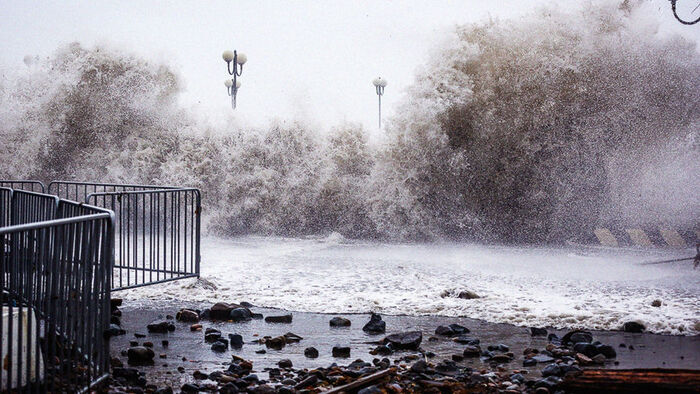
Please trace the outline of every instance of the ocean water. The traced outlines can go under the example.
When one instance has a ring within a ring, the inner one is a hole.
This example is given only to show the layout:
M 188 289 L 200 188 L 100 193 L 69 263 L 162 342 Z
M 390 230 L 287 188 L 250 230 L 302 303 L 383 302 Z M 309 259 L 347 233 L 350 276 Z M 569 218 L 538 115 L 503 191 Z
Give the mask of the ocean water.
M 118 292 L 116 296 L 144 305 L 154 301 L 191 302 L 250 302 L 258 306 L 317 313 L 365 313 L 370 311 L 395 315 L 459 316 L 524 326 L 550 326 L 558 328 L 618 329 L 627 321 L 641 321 L 651 332 L 683 335 L 700 333 L 700 270 L 693 270 L 691 261 L 647 266 L 641 263 L 671 258 L 694 256 L 694 250 L 668 250 L 602 249 L 577 247 L 557 248 L 509 247 L 450 243 L 428 244 L 394 244 L 348 240 L 334 233 L 329 237 L 298 239 L 272 237 L 204 238 L 202 242 L 201 280 L 189 279 Z M 475 292 L 482 298 L 467 300 L 453 296 L 463 290 Z M 662 301 L 662 307 L 650 306 L 657 299 Z

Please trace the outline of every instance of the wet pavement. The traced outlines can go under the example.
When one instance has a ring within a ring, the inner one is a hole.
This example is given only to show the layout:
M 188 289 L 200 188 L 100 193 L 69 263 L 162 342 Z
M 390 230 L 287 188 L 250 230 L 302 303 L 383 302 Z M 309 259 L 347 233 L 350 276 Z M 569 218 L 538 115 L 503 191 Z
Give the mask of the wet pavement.
M 245 343 L 241 349 L 218 353 L 211 350 L 211 344 L 204 342 L 204 331 L 190 332 L 190 323 L 174 322 L 176 331 L 165 334 L 148 333 L 146 325 L 154 321 L 162 321 L 182 308 L 204 309 L 212 305 L 192 304 L 155 303 L 152 307 L 132 307 L 126 301 L 122 308 L 122 327 L 128 333 L 111 339 L 112 354 L 127 364 L 126 356 L 119 355 L 134 340 L 140 345 L 147 341 L 154 343 L 155 365 L 136 367 L 145 372 L 148 382 L 175 387 L 194 380 L 192 373 L 198 370 L 205 373 L 223 370 L 234 355 L 253 361 L 254 371 L 262 378 L 267 377 L 263 368 L 274 368 L 281 359 L 290 359 L 296 368 L 326 367 L 332 363 L 346 365 L 357 359 L 369 361 L 376 357 L 369 353 L 385 335 L 369 335 L 361 330 L 370 318 L 368 314 L 335 315 L 297 312 L 292 312 L 293 320 L 290 324 L 275 324 L 257 320 L 240 323 L 201 321 L 203 329 L 211 327 L 220 330 L 225 339 L 230 334 L 241 334 Z M 532 337 L 528 328 L 504 324 L 495 324 L 472 319 L 424 316 L 383 316 L 387 329 L 386 334 L 417 330 L 423 333 L 422 350 L 437 354 L 431 361 L 450 359 L 453 354 L 461 355 L 465 345 L 458 344 L 448 338 L 433 335 L 438 325 L 460 324 L 472 330 L 469 336 L 480 339 L 482 349 L 492 344 L 506 344 L 515 355 L 515 360 L 503 366 L 510 369 L 526 369 L 539 376 L 538 370 L 547 364 L 539 364 L 535 367 L 522 368 L 523 350 L 528 347 L 542 349 L 547 345 L 547 337 Z M 636 334 L 608 331 L 592 331 L 595 340 L 614 346 L 618 358 L 606 362 L 605 368 L 669 368 L 700 369 L 700 336 L 668 336 L 652 334 Z M 252 342 L 267 335 L 275 337 L 289 332 L 296 334 L 304 338 L 301 342 L 289 344 L 280 350 L 274 350 Z M 331 349 L 336 345 L 351 346 L 350 358 L 332 358 Z M 333 316 L 343 316 L 352 322 L 351 327 L 335 328 L 328 326 Z M 252 307 L 252 311 L 268 316 L 283 315 L 291 312 Z M 489 367 L 478 359 L 468 359 L 458 362 L 462 366 L 476 368 Z M 311 359 L 304 356 L 306 347 L 315 347 L 319 352 L 319 358 Z M 417 352 L 405 351 L 388 356 L 392 361 Z M 548 329 L 548 332 L 563 336 L 568 330 Z M 146 334 L 145 338 L 135 338 L 135 333 Z M 162 345 L 163 339 L 169 342 L 167 348 Z M 255 353 L 265 349 L 265 354 Z M 179 367 L 184 368 L 184 372 L 178 372 Z

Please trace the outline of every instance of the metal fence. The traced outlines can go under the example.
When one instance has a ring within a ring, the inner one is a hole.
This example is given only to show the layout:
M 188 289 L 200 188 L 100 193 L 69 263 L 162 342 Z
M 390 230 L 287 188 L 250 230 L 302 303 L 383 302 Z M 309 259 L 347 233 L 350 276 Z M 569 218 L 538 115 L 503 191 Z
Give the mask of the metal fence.
M 0 371 L 0 392 L 73 392 L 85 390 L 108 375 L 109 349 L 103 334 L 110 321 L 110 294 L 113 258 L 114 234 L 114 214 L 108 210 L 59 199 L 52 196 L 0 187 L 0 218 L 3 222 L 0 228 L 0 287 L 2 291 L 2 316 L 0 320 L 0 348 L 2 364 Z
M 201 211 L 201 198 L 199 189 L 167 186 L 139 185 L 126 185 L 103 183 L 57 181 L 49 183 L 48 192 L 63 198 L 72 199 L 108 209 L 115 213 L 115 259 L 112 289 L 118 290 L 198 276 L 200 271 Z
M 4 187 L 13 189 L 18 190 L 24 190 L 43 193 L 45 192 L 45 188 L 44 184 L 40 181 L 32 180 L 0 180 L 0 187 Z

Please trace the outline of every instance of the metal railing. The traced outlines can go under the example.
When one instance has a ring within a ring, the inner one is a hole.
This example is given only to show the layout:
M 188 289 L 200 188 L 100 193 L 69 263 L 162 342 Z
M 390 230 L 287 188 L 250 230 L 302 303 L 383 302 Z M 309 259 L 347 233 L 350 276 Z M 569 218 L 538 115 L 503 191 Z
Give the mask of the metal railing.
M 63 198 L 81 201 L 111 210 L 115 213 L 115 259 L 112 289 L 119 290 L 192 277 L 198 277 L 200 272 L 201 210 L 201 197 L 199 189 L 168 186 L 140 185 L 61 181 L 54 181 L 49 184 L 48 192 Z
M 44 184 L 40 181 L 32 180 L 0 180 L 0 187 L 4 187 L 9 188 L 16 190 L 24 190 L 42 193 L 46 192 Z
M 0 348 L 2 363 L 0 370 L 0 392 L 69 392 L 84 391 L 107 376 L 109 364 L 109 348 L 103 335 L 110 322 L 110 296 L 114 243 L 114 214 L 108 210 L 36 193 L 0 188 L 0 217 L 3 221 L 0 231 L 0 287 L 2 291 L 2 316 L 0 320 Z

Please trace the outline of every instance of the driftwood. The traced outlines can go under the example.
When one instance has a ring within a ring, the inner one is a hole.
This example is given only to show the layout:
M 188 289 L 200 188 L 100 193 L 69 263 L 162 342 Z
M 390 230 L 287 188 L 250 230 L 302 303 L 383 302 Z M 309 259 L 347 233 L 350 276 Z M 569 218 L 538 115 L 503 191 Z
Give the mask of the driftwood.
M 589 369 L 583 371 L 580 375 L 565 379 L 559 388 L 563 389 L 568 393 L 579 393 L 595 391 L 601 393 L 700 393 L 700 370 L 668 369 L 643 369 L 621 370 Z
M 378 381 L 387 376 L 392 375 L 396 372 L 396 368 L 389 368 L 356 380 L 348 384 L 342 386 L 336 387 L 330 390 L 324 392 L 324 394 L 334 394 L 346 392 L 350 392 L 372 384 L 377 381 Z

